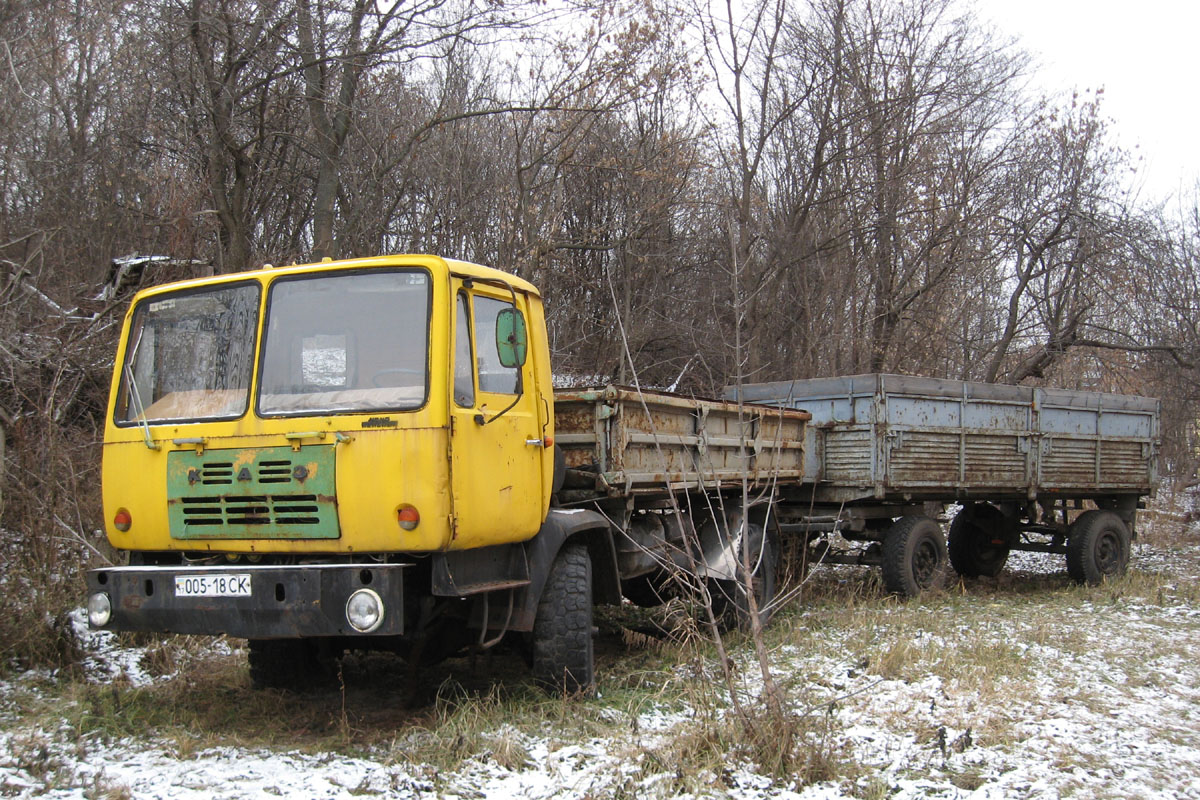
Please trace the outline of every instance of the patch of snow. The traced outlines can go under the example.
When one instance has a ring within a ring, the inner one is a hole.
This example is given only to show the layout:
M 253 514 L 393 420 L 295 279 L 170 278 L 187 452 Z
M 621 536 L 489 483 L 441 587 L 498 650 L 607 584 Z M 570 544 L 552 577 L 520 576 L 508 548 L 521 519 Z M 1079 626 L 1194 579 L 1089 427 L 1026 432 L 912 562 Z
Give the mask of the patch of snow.
M 733 799 L 844 800 L 877 792 L 892 800 L 1111 797 L 1200 799 L 1200 608 L 1172 595 L 1123 601 L 1098 592 L 1080 597 L 1045 615 L 999 613 L 975 630 L 946 611 L 944 626 L 916 631 L 911 641 L 918 650 L 950 652 L 974 641 L 1007 643 L 1029 670 L 1016 678 L 999 668 L 980 685 L 977 671 L 948 668 L 907 681 L 879 675 L 838 629 L 818 629 L 773 652 L 775 675 L 803 679 L 804 709 L 830 719 L 830 746 L 858 765 L 850 778 L 800 787 L 760 773 L 749 764 L 732 762 L 711 777 L 700 797 Z M 562 743 L 561 737 L 523 733 L 506 724 L 485 736 L 516 741 L 525 761 L 512 769 L 483 752 L 446 771 L 405 759 L 402 744 L 351 755 L 218 746 L 180 757 L 174 744 L 149 738 L 107 740 L 91 735 L 79 741 L 71 730 L 22 729 L 14 707 L 0 701 L 0 795 L 21 798 L 46 796 L 75 800 L 123 790 L 138 800 L 156 798 L 391 797 L 578 799 L 625 794 L 654 797 L 680 796 L 674 771 L 650 757 L 700 725 L 696 708 L 648 704 L 635 713 L 607 708 L 599 715 L 610 724 L 606 735 Z M 90 681 L 143 686 L 170 678 L 151 675 L 144 667 L 145 648 L 122 647 L 113 634 L 88 630 L 83 609 L 70 614 L 72 629 L 87 654 L 84 670 Z M 1200 544 L 1166 549 L 1139 543 L 1134 564 L 1167 576 L 1168 586 L 1194 584 L 1200 562 Z M 1017 553 L 1009 569 L 1033 575 L 1062 573 L 1062 558 Z M 752 653 L 732 653 L 742 690 L 750 697 L 763 688 Z M 716 663 L 679 665 L 668 679 L 709 682 L 721 680 Z M 54 678 L 39 672 L 0 683 L 4 698 Z M 883 628 L 903 608 L 873 605 Z
M 106 683 L 116 680 L 124 680 L 134 686 L 147 686 L 155 679 L 146 672 L 142 664 L 146 649 L 139 647 L 129 648 L 120 646 L 114 632 L 92 630 L 88 625 L 86 609 L 78 608 L 69 613 L 68 617 L 72 632 L 86 654 L 82 664 L 85 673 L 92 682 Z

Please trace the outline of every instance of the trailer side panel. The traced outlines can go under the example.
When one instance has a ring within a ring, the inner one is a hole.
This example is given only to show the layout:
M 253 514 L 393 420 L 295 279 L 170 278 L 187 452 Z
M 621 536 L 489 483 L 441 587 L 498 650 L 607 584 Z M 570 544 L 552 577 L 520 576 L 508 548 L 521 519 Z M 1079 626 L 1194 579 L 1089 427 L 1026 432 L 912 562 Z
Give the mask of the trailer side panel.
M 1158 483 L 1159 402 L 1151 398 L 880 374 L 836 378 L 791 381 L 731 387 L 725 397 L 809 411 L 812 415 L 806 470 L 819 500 L 833 502 L 923 497 L 933 499 L 999 498 L 1032 499 L 1042 496 L 1098 496 L 1153 493 Z
M 810 415 L 802 411 L 734 403 L 647 392 L 617 387 L 556 392 L 555 402 L 556 445 L 562 449 L 574 485 L 579 486 L 582 475 L 591 476 L 596 492 L 607 496 L 660 495 L 671 489 L 694 490 L 717 490 L 740 485 L 744 479 L 755 485 L 770 481 L 794 485 L 804 479 L 805 428 Z

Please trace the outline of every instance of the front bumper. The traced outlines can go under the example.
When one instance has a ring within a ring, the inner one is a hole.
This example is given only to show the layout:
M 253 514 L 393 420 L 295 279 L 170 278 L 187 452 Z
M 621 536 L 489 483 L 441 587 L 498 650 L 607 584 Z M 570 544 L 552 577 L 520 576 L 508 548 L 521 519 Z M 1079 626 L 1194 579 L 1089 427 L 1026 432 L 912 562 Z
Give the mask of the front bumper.
M 404 631 L 403 596 L 403 564 L 336 564 L 326 565 L 131 566 L 94 569 L 87 573 L 88 594 L 107 593 L 111 607 L 111 617 L 101 630 L 166 632 L 185 634 L 227 635 L 240 638 L 273 638 L 401 635 Z M 245 596 L 176 596 L 176 578 L 212 578 L 218 576 L 249 576 L 250 594 Z M 359 633 L 346 619 L 346 603 L 353 592 L 365 588 L 373 590 L 383 600 L 384 614 L 381 625 L 369 634 Z

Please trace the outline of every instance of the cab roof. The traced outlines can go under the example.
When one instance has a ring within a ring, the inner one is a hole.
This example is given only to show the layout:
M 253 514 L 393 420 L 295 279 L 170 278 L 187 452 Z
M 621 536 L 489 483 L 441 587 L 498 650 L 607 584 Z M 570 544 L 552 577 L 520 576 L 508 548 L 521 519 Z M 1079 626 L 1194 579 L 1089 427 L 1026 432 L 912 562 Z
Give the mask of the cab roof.
M 540 293 L 534 285 L 523 279 L 501 270 L 464 261 L 426 254 L 396 254 L 364 258 L 326 261 L 277 267 L 269 265 L 256 269 L 159 285 L 142 290 L 138 296 L 253 279 L 265 282 L 281 276 L 330 271 L 398 267 L 425 267 L 437 272 L 444 270 L 450 273 L 482 282 L 498 282 L 524 293 L 540 297 Z

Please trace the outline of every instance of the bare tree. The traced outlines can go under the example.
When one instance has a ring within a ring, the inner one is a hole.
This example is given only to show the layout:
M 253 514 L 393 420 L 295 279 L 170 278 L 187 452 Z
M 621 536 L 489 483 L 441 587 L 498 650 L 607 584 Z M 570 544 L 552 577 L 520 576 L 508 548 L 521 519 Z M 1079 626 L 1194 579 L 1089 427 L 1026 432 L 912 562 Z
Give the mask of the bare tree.
M 526 22 L 520 17 L 521 5 L 509 6 L 447 0 L 395 0 L 383 4 L 361 0 L 315 4 L 308 0 L 296 0 L 296 55 L 304 80 L 304 90 L 312 132 L 311 148 L 318 163 L 314 188 L 312 249 L 314 257 L 336 256 L 335 216 L 347 139 L 359 117 L 359 86 L 368 71 L 388 63 L 394 74 L 420 60 L 448 58 L 461 48 L 477 48 L 494 32 L 505 28 L 509 33 Z
M 1006 250 L 1003 262 L 1012 270 L 1006 282 L 1009 290 L 1003 328 L 991 352 L 985 379 L 1016 382 L 1041 376 L 1066 350 L 1082 342 L 1101 292 L 1099 277 L 1107 270 L 1123 270 L 1110 255 L 1119 243 L 1119 226 L 1125 213 L 1114 174 L 1122 155 L 1107 143 L 1097 98 L 1081 103 L 1076 97 L 1066 109 L 1036 118 L 1017 151 L 1007 178 L 1009 211 L 1004 214 Z M 1007 361 L 1015 344 L 1020 344 L 1021 355 L 1014 363 Z
M 956 15 L 954 6 L 945 0 L 926 0 L 913 4 L 867 4 L 847 21 L 846 69 L 850 102 L 843 106 L 852 156 L 843 160 L 848 198 L 848 243 L 855 260 L 863 269 L 869 301 L 868 360 L 862 365 L 872 372 L 904 365 L 900 342 L 911 342 L 925 315 L 938 313 L 940 304 L 955 301 L 940 294 L 954 274 L 972 259 L 968 242 L 975 227 L 986 224 L 985 208 L 973 203 L 981 183 L 997 162 L 992 143 L 999 128 L 1007 122 L 1005 97 L 1022 67 L 1022 61 L 979 31 L 969 17 Z
M 279 227 L 296 226 L 283 212 L 296 210 L 289 201 L 294 190 L 287 168 L 294 165 L 295 119 L 301 118 L 300 89 L 287 61 L 284 46 L 294 22 L 294 11 L 282 2 L 246 3 L 227 0 L 190 0 L 183 4 L 147 8 L 147 24 L 154 26 L 163 53 L 171 103 L 179 112 L 170 145 L 180 159 L 204 178 L 219 226 L 216 266 L 219 272 L 244 269 L 260 257 L 259 241 L 277 239 Z

